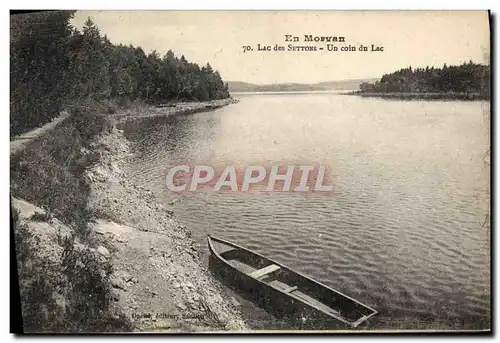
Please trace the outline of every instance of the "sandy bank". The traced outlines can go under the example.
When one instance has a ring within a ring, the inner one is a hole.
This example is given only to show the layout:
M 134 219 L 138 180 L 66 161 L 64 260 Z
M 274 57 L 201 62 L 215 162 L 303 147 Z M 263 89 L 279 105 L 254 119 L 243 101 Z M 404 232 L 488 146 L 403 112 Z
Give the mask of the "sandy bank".
M 203 265 L 189 231 L 170 217 L 172 213 L 155 200 L 151 192 L 133 183 L 121 169 L 131 154 L 129 144 L 122 132 L 114 127 L 98 135 L 85 150 L 88 155 L 99 155 L 97 161 L 85 170 L 83 176 L 91 188 L 87 206 L 95 213 L 96 221 L 89 224 L 90 230 L 86 240 L 77 239 L 73 246 L 78 251 L 83 251 L 88 264 L 94 266 L 97 274 L 108 275 L 112 300 L 112 317 L 118 319 L 126 318 L 128 330 L 143 332 L 159 331 L 182 332 L 247 331 L 246 326 L 239 311 L 229 299 L 223 296 L 223 288 Z M 34 252 L 35 264 L 41 263 L 47 280 L 47 299 L 55 299 L 56 303 L 46 310 L 45 321 L 49 321 L 53 312 L 59 312 L 58 318 L 65 318 L 63 314 L 74 309 L 65 299 L 71 299 L 71 280 L 64 281 L 66 286 L 59 286 L 59 280 L 67 279 L 68 269 L 65 260 L 65 238 L 74 236 L 74 228 L 64 224 L 48 211 L 22 199 L 13 198 L 13 208 L 18 218 L 17 228 L 21 228 L 24 234 L 20 241 L 27 252 Z M 33 266 L 32 261 L 24 261 L 22 282 L 33 283 L 33 276 L 38 274 L 42 267 Z M 207 103 L 183 108 L 181 112 L 169 110 L 168 115 L 206 109 Z M 113 267 L 111 275 L 105 270 L 109 264 Z M 100 311 L 100 302 L 90 308 Z M 21 299 L 27 299 L 29 295 L 21 292 Z M 54 329 L 66 327 L 63 322 Z M 232 101 L 216 103 L 222 106 Z M 38 327 L 35 322 L 32 329 L 37 331 Z M 32 315 L 38 321 L 38 312 Z
M 94 232 L 106 238 L 113 261 L 116 276 L 113 286 L 118 296 L 118 300 L 126 315 L 140 331 L 163 330 L 202 331 L 225 330 L 245 330 L 246 328 L 241 316 L 228 299 L 223 299 L 220 286 L 202 265 L 189 231 L 171 218 L 171 213 L 155 200 L 151 192 L 131 182 L 120 168 L 129 156 L 128 142 L 120 130 L 115 130 L 110 134 L 101 136 L 94 146 L 101 154 L 100 163 L 88 171 L 87 175 L 92 185 L 91 205 L 102 219 L 94 225 Z
M 135 120 L 161 116 L 182 115 L 208 111 L 220 108 L 238 102 L 238 100 L 233 98 L 228 98 L 226 99 L 222 99 L 203 102 L 182 102 L 169 104 L 165 104 L 158 106 L 143 106 L 145 105 L 133 106 L 125 111 L 121 111 L 118 113 L 113 115 L 113 119 L 118 123 L 122 123 Z

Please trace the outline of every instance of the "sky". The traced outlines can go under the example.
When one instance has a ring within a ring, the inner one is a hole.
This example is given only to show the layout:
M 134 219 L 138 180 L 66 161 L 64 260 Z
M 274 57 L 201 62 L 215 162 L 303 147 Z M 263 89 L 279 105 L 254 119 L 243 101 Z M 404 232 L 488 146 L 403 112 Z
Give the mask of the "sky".
M 241 81 L 260 84 L 297 82 L 304 83 L 380 77 L 384 74 L 409 66 L 416 67 L 452 65 L 471 60 L 477 63 L 488 63 L 490 50 L 488 11 L 77 11 L 71 24 L 80 29 L 87 18 L 91 17 L 99 28 L 112 42 L 140 46 L 147 52 L 155 50 L 164 55 L 170 48 L 179 57 L 182 53 L 189 61 L 204 65 L 208 62 L 219 72 L 225 81 Z M 353 46 L 357 51 L 326 51 L 326 43 L 304 42 L 304 35 L 345 37 L 345 42 L 332 43 L 338 48 Z M 273 47 L 277 44 L 288 49 L 288 45 L 303 46 L 315 45 L 325 49 L 314 51 L 257 51 L 257 44 Z M 300 42 L 285 42 L 286 34 L 299 37 Z M 383 51 L 370 51 L 371 45 L 383 47 Z M 251 46 L 253 51 L 243 52 L 243 46 Z M 359 51 L 360 44 L 368 47 L 368 51 Z

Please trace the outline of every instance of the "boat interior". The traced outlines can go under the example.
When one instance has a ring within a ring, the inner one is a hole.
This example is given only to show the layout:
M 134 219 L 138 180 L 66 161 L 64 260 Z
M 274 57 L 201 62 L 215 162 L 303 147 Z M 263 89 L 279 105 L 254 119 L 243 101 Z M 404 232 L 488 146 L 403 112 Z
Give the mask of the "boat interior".
M 214 246 L 219 254 L 227 263 L 241 272 L 252 278 L 268 285 L 329 315 L 334 317 L 341 318 L 351 323 L 358 321 L 362 321 L 365 317 L 371 315 L 375 311 L 351 299 L 321 285 L 290 270 L 280 266 L 267 259 L 246 250 L 237 248 L 217 241 L 216 240 Z

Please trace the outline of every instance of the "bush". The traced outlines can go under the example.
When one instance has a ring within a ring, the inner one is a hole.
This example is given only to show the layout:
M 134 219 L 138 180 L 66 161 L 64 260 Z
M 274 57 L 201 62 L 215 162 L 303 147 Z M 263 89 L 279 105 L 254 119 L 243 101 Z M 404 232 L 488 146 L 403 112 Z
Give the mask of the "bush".
M 131 325 L 124 316 L 115 317 L 112 312 L 111 306 L 112 298 L 112 291 L 109 278 L 113 271 L 112 266 L 108 261 L 99 261 L 99 257 L 93 251 L 86 248 L 76 248 L 74 237 L 63 239 L 63 260 L 62 258 L 63 271 L 68 281 L 66 305 L 67 303 L 67 310 L 64 330 L 74 332 L 126 331 L 131 329 Z
M 31 216 L 30 219 L 32 221 L 37 222 L 49 222 L 52 218 L 50 214 L 46 213 L 43 213 L 37 212 Z
M 62 325 L 63 321 L 64 311 L 56 302 L 52 294 L 60 289 L 60 285 L 53 282 L 59 278 L 49 277 L 56 272 L 54 266 L 47 261 L 39 258 L 36 254 L 40 249 L 40 240 L 30 232 L 26 225 L 16 221 L 14 226 L 15 236 L 16 257 L 19 280 L 19 289 L 21 297 L 21 309 L 23 320 L 23 328 L 25 332 L 40 332 L 51 331 L 54 327 Z
M 63 248 L 62 257 L 56 264 L 41 253 L 40 239 L 32 233 L 26 225 L 16 221 L 15 228 L 16 253 L 19 278 L 19 286 L 21 297 L 21 307 L 24 331 L 28 332 L 90 332 L 129 331 L 133 328 L 129 320 L 122 314 L 114 314 L 111 304 L 112 294 L 109 278 L 112 272 L 112 265 L 107 261 L 101 262 L 95 252 L 81 245 L 76 245 L 74 237 L 59 239 Z
M 61 101 L 67 95 L 68 85 L 73 79 L 69 77 L 68 68 L 70 60 L 70 38 L 72 33 L 70 27 L 70 21 L 75 11 L 46 11 L 25 15 L 10 15 L 10 85 L 11 90 L 10 105 L 10 125 L 11 137 L 49 122 L 53 118 L 58 116 L 61 110 Z
M 99 155 L 89 149 L 94 136 L 111 129 L 111 123 L 103 116 L 90 114 L 81 108 L 77 108 L 69 119 L 50 134 L 39 138 L 24 150 L 11 158 L 11 191 L 13 195 L 27 200 L 47 209 L 67 225 L 75 226 L 83 237 L 87 232 L 87 223 L 93 219 L 92 211 L 87 206 L 90 188 L 84 176 L 85 169 L 98 161 Z
M 59 263 L 50 262 L 46 255 L 40 254 L 40 240 L 26 226 L 20 224 L 18 212 L 14 210 L 15 236 L 24 329 L 28 332 L 83 332 L 130 331 L 132 327 L 129 321 L 121 314 L 114 314 L 112 308 L 112 291 L 109 279 L 112 269 L 109 261 L 101 261 L 96 253 L 82 244 L 75 244 L 75 237 L 67 238 L 58 237 L 58 242 L 62 247 L 62 256 Z M 42 136 L 17 155 L 11 157 L 11 191 L 14 196 L 25 199 L 45 209 L 47 214 L 36 213 L 30 217 L 30 221 L 49 221 L 53 215 L 69 226 L 74 227 L 81 241 L 88 243 L 88 223 L 94 219 L 94 215 L 88 206 L 90 187 L 84 175 L 86 168 L 99 161 L 99 155 L 91 146 L 97 135 L 112 129 L 112 125 L 104 116 L 91 114 L 89 107 L 79 106 L 73 108 L 71 117 L 48 135 Z M 62 304 L 53 300 L 56 293 L 62 300 Z

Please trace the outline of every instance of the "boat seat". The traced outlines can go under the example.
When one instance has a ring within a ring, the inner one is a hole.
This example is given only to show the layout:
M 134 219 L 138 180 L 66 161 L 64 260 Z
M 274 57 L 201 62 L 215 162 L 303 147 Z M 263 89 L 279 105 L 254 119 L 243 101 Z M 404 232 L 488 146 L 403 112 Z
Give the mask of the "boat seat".
M 248 274 L 247 275 L 256 279 L 260 278 L 263 276 L 278 270 L 280 269 L 280 267 L 274 264 L 272 264 L 263 268 L 252 272 Z
M 298 289 L 298 286 L 291 286 L 293 287 L 289 287 L 288 289 L 283 290 L 283 292 L 288 293 L 292 292 Z
M 285 293 L 289 293 L 294 291 L 298 289 L 298 286 L 291 286 L 281 282 L 277 280 L 274 280 L 268 284 L 280 290 Z

